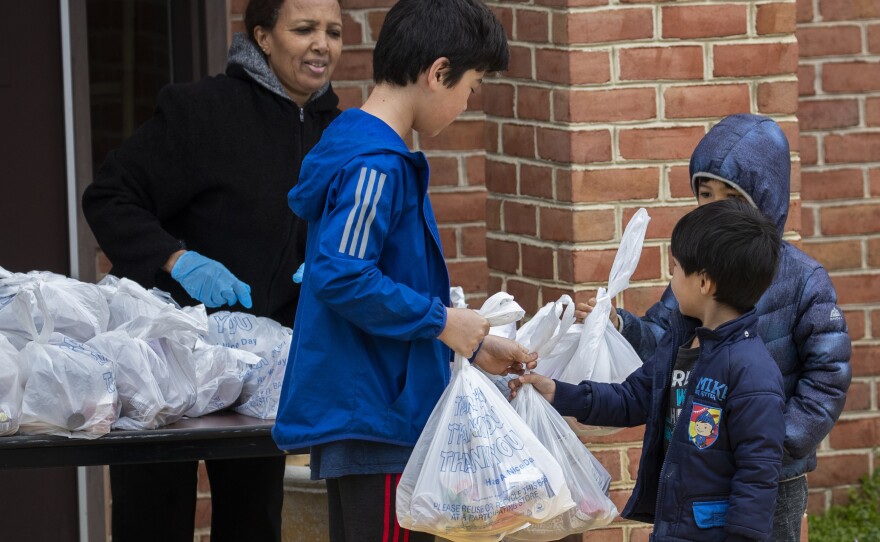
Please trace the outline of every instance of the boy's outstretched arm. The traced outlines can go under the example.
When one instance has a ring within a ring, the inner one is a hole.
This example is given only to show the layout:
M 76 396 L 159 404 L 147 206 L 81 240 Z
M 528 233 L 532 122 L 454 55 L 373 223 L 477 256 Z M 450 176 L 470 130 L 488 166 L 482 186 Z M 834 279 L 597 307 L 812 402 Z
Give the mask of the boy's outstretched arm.
M 531 373 L 523 375 L 516 379 L 510 380 L 509 385 L 511 392 L 510 399 L 515 398 L 520 388 L 525 384 L 530 384 L 534 386 L 535 390 L 539 392 L 545 400 L 552 404 L 555 398 L 556 385 L 556 381 L 548 377 L 534 373 Z
M 581 424 L 629 427 L 645 424 L 649 413 L 653 382 L 653 357 L 635 371 L 621 384 L 598 383 L 586 380 L 576 384 L 553 380 L 545 376 L 533 373 L 523 375 L 509 383 L 512 399 L 523 384 L 532 384 L 539 393 L 563 416 L 574 416 Z

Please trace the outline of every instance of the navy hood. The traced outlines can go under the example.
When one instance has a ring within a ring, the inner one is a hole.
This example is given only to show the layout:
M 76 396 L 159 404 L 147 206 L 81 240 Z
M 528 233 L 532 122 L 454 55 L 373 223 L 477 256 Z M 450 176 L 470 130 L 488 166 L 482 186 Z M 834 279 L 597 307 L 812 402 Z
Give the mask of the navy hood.
M 767 117 L 749 114 L 738 114 L 727 117 L 710 129 L 697 146 L 691 157 L 689 169 L 693 194 L 697 194 L 697 180 L 702 177 L 723 181 L 740 191 L 745 198 L 775 223 L 779 232 L 783 232 L 788 212 L 790 195 L 790 153 L 787 139 L 776 122 Z
M 298 183 L 288 194 L 288 205 L 298 216 L 311 223 L 320 218 L 324 208 L 329 187 L 343 166 L 354 158 L 361 155 L 395 153 L 413 162 L 418 170 L 427 169 L 428 165 L 425 156 L 420 152 L 410 152 L 404 140 L 384 122 L 376 117 L 359 109 L 350 109 L 345 111 L 325 130 L 321 140 L 309 153 L 303 162 Z

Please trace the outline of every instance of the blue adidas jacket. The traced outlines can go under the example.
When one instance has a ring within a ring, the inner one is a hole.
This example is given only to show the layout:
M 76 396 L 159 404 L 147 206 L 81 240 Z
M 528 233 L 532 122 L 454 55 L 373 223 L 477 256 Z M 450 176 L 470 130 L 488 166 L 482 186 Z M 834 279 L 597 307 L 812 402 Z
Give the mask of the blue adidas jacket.
M 413 446 L 450 377 L 450 350 L 436 338 L 445 326 L 450 284 L 428 193 L 429 168 L 423 153 L 411 153 L 404 142 L 387 124 L 357 108 L 344 111 L 326 130 L 318 145 L 306 156 L 298 184 L 289 192 L 289 206 L 308 223 L 305 269 L 288 364 L 272 435 L 280 449 L 290 450 L 342 440 L 355 439 Z
M 816 448 L 830 431 L 843 409 L 851 376 L 850 359 L 851 345 L 842 311 L 837 306 L 835 289 L 825 269 L 817 262 L 787 242 L 783 242 L 778 269 L 775 278 L 756 306 L 759 333 L 782 372 L 786 399 L 786 422 L 782 479 L 786 480 L 816 469 Z M 777 124 L 766 117 L 744 114 L 725 118 L 710 130 L 694 151 L 690 164 L 692 187 L 696 195 L 695 177 L 707 177 L 724 181 L 740 190 L 749 201 L 775 222 L 781 235 L 787 218 L 789 202 L 790 155 L 787 140 Z M 669 316 L 679 305 L 668 287 L 660 300 L 641 318 L 621 309 L 617 310 L 623 322 L 622 333 L 644 360 L 650 357 L 668 326 Z
M 654 524 L 652 541 L 731 542 L 745 540 L 766 540 L 771 534 L 784 434 L 782 376 L 756 332 L 758 321 L 754 310 L 713 330 L 696 327 L 697 322 L 674 311 L 670 317 L 669 332 L 664 335 L 652 356 L 621 385 L 585 381 L 577 385 L 558 382 L 553 406 L 563 415 L 574 416 L 584 424 L 607 426 L 646 426 L 636 486 L 621 516 Z M 668 450 L 664 455 L 664 423 L 673 366 L 678 347 L 695 333 L 700 338 L 700 354 L 688 380 L 687 399 L 678 418 Z

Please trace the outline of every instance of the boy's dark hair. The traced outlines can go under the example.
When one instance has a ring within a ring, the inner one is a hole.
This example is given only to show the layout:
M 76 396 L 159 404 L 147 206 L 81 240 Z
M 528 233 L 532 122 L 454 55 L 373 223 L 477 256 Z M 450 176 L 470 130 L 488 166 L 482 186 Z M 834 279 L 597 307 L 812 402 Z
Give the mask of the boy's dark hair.
M 772 281 L 777 267 L 781 245 L 781 240 L 775 225 L 758 210 L 740 199 L 727 199 L 706 204 L 698 207 L 681 218 L 674 228 L 671 239 L 671 252 L 687 276 L 695 272 L 705 272 L 716 284 L 715 300 L 742 312 L 750 310 L 758 301 Z
M 416 82 L 420 74 L 429 69 L 435 60 L 442 57 L 449 58 L 450 68 L 443 81 L 445 86 L 451 87 L 458 83 L 466 72 L 472 69 L 485 72 L 505 71 L 509 60 L 509 49 L 503 27 L 488 7 L 480 0 L 400 0 L 388 11 L 373 53 L 373 76 L 376 83 L 387 83 L 403 86 Z

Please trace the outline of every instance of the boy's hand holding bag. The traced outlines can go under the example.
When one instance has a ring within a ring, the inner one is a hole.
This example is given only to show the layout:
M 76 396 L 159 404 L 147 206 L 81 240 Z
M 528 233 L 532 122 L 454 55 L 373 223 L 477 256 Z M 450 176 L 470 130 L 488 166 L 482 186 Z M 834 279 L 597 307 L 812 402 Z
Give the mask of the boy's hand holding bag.
M 437 403 L 417 443 L 398 485 L 396 505 L 398 521 L 403 528 L 432 533 L 454 541 L 498 541 L 506 535 L 534 523 L 546 521 L 574 506 L 560 466 L 488 378 L 463 358 L 456 354 L 451 382 Z M 508 294 L 501 293 L 489 299 L 479 312 L 494 326 L 518 320 L 524 313 Z

